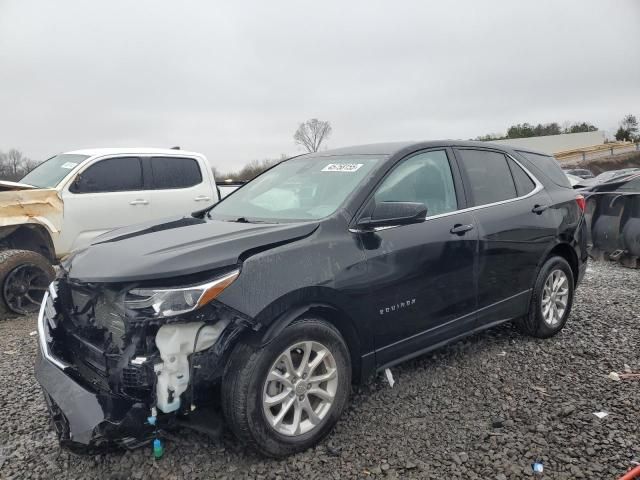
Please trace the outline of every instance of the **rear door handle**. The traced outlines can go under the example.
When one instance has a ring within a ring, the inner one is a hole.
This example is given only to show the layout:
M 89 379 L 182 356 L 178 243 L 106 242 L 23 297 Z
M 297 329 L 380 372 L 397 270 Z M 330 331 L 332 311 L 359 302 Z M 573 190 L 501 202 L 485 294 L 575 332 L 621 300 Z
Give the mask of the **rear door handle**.
M 470 224 L 455 224 L 454 227 L 450 229 L 450 234 L 455 234 L 461 236 L 463 235 L 474 228 L 474 225 Z
M 149 202 L 147 200 L 143 199 L 137 199 L 130 202 L 128 203 L 131 205 L 147 205 Z
M 203 195 L 201 195 L 194 198 L 195 201 L 207 201 L 211 200 L 211 198 L 207 196 Z
M 540 205 L 536 204 L 533 208 L 531 212 L 539 215 L 541 214 L 549 208 L 549 206 L 547 205 Z

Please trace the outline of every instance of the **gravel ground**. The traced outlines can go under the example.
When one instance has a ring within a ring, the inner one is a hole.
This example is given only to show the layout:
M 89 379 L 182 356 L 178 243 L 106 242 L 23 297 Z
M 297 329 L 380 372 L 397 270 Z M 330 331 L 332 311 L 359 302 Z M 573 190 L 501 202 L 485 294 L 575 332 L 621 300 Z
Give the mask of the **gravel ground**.
M 380 377 L 375 384 L 354 391 L 350 407 L 332 435 L 315 449 L 278 461 L 265 459 L 239 445 L 228 433 L 218 442 L 184 429 L 174 441 L 168 441 L 164 459 L 153 461 L 149 447 L 135 451 L 94 456 L 78 456 L 60 449 L 49 427 L 45 405 L 32 372 L 36 343 L 34 318 L 0 320 L 0 478 L 300 478 L 348 478 L 515 479 L 530 477 L 532 461 L 543 461 L 545 479 L 616 479 L 640 458 L 640 380 L 614 381 L 607 377 L 611 371 L 623 372 L 626 366 L 640 372 L 640 301 L 640 272 L 613 265 L 592 263 L 577 295 L 574 310 L 566 328 L 553 339 L 539 340 L 522 337 L 507 324 L 407 363 L 392 370 L 397 382 L 393 389 Z M 606 418 L 598 419 L 593 412 L 608 411 Z

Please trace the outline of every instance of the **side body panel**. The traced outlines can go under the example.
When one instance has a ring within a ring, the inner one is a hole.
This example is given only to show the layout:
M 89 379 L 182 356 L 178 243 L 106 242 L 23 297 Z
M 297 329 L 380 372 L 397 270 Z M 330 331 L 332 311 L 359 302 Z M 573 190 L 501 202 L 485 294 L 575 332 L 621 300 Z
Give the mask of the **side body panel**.
M 557 210 L 549 208 L 540 214 L 533 213 L 532 209 L 537 205 L 550 206 L 551 200 L 545 191 L 542 190 L 527 198 L 519 199 L 500 205 L 476 209 L 473 213 L 479 228 L 478 287 L 479 324 L 489 323 L 522 315 L 527 312 L 530 295 L 538 264 L 555 240 L 557 233 Z
M 321 222 L 317 230 L 304 240 L 273 248 L 264 252 L 258 252 L 245 259 L 242 264 L 242 272 L 238 279 L 218 296 L 219 301 L 254 319 L 259 327 L 266 329 L 286 313 L 303 307 L 322 304 L 344 313 L 340 321 L 349 322 L 356 334 L 360 357 L 373 353 L 371 309 L 368 285 L 370 280 L 367 272 L 365 258 L 360 241 L 357 236 L 349 234 L 345 217 L 337 217 Z
M 440 218 L 427 219 L 424 223 L 389 229 L 367 234 L 361 234 L 367 257 L 367 264 L 377 362 L 384 364 L 473 328 L 476 308 L 475 262 L 477 246 L 477 229 L 473 229 L 463 235 L 451 234 L 450 230 L 456 225 L 471 225 L 475 221 L 469 213 L 454 213 Z

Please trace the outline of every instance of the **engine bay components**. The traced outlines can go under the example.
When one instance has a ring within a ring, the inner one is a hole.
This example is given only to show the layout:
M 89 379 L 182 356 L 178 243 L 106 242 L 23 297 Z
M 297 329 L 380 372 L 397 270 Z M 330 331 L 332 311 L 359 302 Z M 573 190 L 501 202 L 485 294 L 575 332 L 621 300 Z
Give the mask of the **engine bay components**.
M 163 325 L 158 331 L 155 342 L 160 354 L 162 361 L 153 367 L 157 377 L 156 388 L 156 402 L 158 409 L 165 413 L 173 412 L 180 408 L 180 397 L 188 387 L 192 371 L 189 356 L 194 353 L 207 349 L 215 343 L 226 326 L 229 322 L 222 320 L 212 325 L 207 325 L 202 322 Z

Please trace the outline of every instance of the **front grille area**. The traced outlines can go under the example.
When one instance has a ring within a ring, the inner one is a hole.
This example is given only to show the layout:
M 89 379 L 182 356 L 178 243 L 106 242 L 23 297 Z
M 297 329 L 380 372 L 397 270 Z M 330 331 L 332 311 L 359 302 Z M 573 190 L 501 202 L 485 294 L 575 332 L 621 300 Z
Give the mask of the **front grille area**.
M 125 390 L 132 395 L 136 396 L 148 391 L 152 388 L 154 381 L 153 371 L 151 367 L 147 365 L 138 365 L 128 364 L 122 371 L 122 385 Z
M 78 380 L 94 390 L 114 393 L 137 399 L 148 398 L 154 384 L 153 364 L 157 354 L 154 341 L 158 326 L 144 324 L 129 328 L 125 319 L 122 290 L 102 285 L 84 285 L 72 284 L 63 279 L 57 281 L 56 299 L 48 305 L 49 311 L 45 318 L 56 329 L 51 329 L 50 344 L 57 358 L 70 366 L 69 373 Z M 129 362 L 136 356 L 143 356 L 147 358 L 147 364 L 133 364 Z
M 122 349 L 126 332 L 124 317 L 124 309 L 122 302 L 118 302 L 118 292 L 104 288 L 92 289 L 86 287 L 61 283 L 61 297 L 70 302 L 66 306 L 63 302 L 63 307 L 69 314 L 71 320 L 78 329 L 78 334 L 86 339 L 99 345 L 107 345 Z

